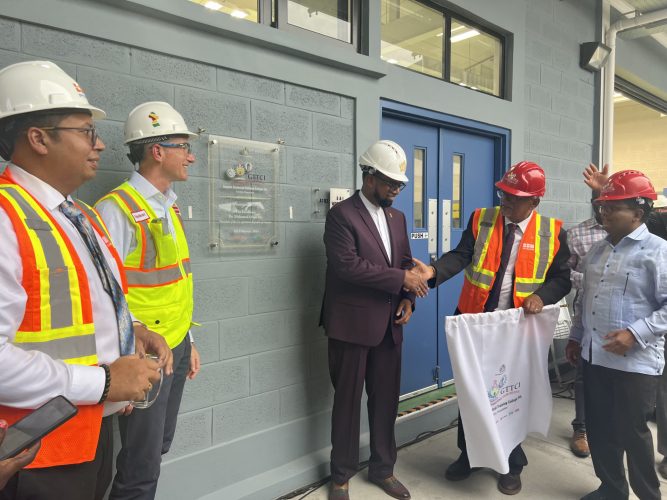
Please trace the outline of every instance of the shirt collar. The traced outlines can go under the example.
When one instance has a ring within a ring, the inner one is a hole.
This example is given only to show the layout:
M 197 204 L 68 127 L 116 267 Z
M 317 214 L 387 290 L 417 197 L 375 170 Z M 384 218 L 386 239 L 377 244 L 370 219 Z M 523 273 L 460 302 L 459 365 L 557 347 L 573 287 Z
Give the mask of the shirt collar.
M 172 205 L 176 202 L 177 196 L 171 187 L 169 188 L 166 193 L 162 193 L 151 183 L 137 171 L 136 171 L 131 174 L 130 182 L 137 191 L 146 199 L 154 197 L 162 203 L 168 206 Z
M 646 239 L 650 234 L 646 226 L 643 222 L 639 227 L 624 237 L 623 239 L 627 238 L 639 241 Z
M 378 213 L 382 211 L 382 207 L 375 205 L 365 196 L 361 190 L 359 192 L 361 200 L 369 212 L 370 213 Z
M 50 211 L 55 210 L 66 199 L 73 201 L 71 196 L 65 197 L 57 190 L 49 184 L 18 166 L 12 163 L 8 163 L 7 166 L 13 179 L 21 186 L 25 189 L 42 205 Z
M 535 211 L 531 211 L 530 215 L 525 219 L 522 221 L 518 223 L 513 223 L 518 226 L 521 231 L 521 233 L 525 233 L 527 227 L 529 223 L 534 212 Z M 509 223 L 510 224 L 514 222 L 510 221 L 507 217 L 504 221 L 506 227 Z

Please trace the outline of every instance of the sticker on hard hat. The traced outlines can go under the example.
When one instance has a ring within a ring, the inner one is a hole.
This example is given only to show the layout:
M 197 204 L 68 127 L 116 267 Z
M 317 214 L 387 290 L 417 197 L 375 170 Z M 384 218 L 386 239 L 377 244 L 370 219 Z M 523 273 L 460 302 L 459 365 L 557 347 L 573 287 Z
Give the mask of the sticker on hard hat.
M 85 94 L 83 90 L 78 83 L 74 81 L 75 82 L 72 82 L 74 87 L 76 91 L 79 95 L 80 97 L 84 97 L 85 99 Z
M 139 210 L 141 211 L 132 212 L 132 216 L 137 223 L 147 220 L 149 217 L 145 210 Z
M 148 115 L 151 121 L 151 125 L 154 127 L 156 127 L 160 126 L 159 121 L 159 116 L 154 112 L 150 112 Z
M 518 181 L 516 175 L 512 170 L 508 171 L 505 177 L 505 182 L 509 183 L 510 184 L 516 184 Z

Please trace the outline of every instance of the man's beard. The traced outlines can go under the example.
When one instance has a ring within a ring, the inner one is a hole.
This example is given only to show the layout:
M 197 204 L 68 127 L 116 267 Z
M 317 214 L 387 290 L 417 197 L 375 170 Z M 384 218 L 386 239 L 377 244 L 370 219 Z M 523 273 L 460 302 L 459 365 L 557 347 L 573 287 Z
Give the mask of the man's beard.
M 392 206 L 393 202 L 393 200 L 385 199 L 379 199 L 378 202 L 380 207 L 387 208 Z

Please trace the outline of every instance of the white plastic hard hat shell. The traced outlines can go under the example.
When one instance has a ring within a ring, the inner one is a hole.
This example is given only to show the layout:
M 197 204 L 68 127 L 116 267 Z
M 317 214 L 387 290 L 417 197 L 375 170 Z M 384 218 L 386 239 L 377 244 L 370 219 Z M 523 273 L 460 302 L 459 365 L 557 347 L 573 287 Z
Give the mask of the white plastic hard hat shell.
M 149 139 L 152 137 L 178 135 L 185 135 L 191 137 L 195 137 L 199 135 L 189 130 L 181 114 L 174 109 L 171 105 L 165 102 L 155 101 L 151 101 L 136 106 L 130 113 L 125 123 L 124 130 L 125 144 L 144 139 Z
M 396 142 L 388 140 L 379 140 L 369 147 L 359 158 L 359 164 L 361 168 L 370 167 L 378 171 L 390 179 L 401 182 L 409 182 L 409 178 L 405 175 L 407 163 L 405 152 Z
M 0 70 L 0 119 L 33 112 L 63 109 L 79 109 L 83 111 L 89 111 L 94 119 L 99 120 L 106 118 L 105 112 L 89 103 L 83 90 L 76 81 L 55 64 L 49 61 L 28 61 L 11 65 Z

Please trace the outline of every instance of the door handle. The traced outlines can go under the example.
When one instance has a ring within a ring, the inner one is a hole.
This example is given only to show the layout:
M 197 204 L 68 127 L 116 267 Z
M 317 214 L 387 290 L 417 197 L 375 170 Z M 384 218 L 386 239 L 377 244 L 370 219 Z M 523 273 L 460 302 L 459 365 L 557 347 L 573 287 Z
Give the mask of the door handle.
M 434 261 L 437 257 L 437 240 L 438 200 L 433 198 L 428 198 L 428 241 L 427 250 L 431 261 Z
M 449 251 L 451 247 L 451 200 L 442 199 L 442 212 L 441 235 L 441 250 L 443 254 Z

